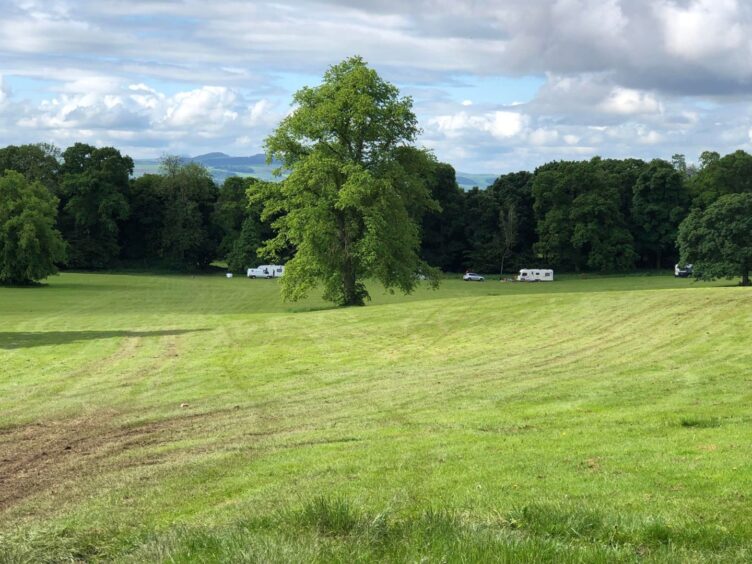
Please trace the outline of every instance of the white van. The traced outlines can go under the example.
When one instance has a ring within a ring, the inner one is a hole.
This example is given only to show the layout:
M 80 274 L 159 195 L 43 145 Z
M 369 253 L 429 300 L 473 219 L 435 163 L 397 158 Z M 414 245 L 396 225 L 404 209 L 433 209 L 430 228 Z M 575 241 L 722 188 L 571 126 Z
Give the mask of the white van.
M 553 281 L 554 277 L 553 270 L 547 269 L 521 269 L 517 278 L 518 281 Z
M 284 272 L 284 265 L 261 265 L 255 268 L 249 268 L 247 271 L 247 277 L 252 279 L 257 278 L 277 278 L 283 276 Z

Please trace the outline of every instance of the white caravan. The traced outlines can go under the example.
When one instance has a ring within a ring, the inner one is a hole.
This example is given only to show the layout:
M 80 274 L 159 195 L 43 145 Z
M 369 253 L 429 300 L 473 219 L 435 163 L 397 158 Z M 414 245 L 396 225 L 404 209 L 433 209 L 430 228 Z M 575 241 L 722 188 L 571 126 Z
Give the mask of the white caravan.
M 547 269 L 521 269 L 517 278 L 518 281 L 553 281 L 554 277 L 553 270 Z
M 281 277 L 284 273 L 284 266 L 280 265 L 261 265 L 256 268 L 249 268 L 247 271 L 247 278 L 276 278 Z

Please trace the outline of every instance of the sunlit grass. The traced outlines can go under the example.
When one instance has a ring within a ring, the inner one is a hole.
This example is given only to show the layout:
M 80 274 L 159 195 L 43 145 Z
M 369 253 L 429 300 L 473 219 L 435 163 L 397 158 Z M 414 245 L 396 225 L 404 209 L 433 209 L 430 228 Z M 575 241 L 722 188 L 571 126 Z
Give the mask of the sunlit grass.
M 393 561 L 574 560 L 597 561 L 745 561 L 752 555 L 750 404 L 752 353 L 749 342 L 752 313 L 749 291 L 724 284 L 702 285 L 669 277 L 566 277 L 551 284 L 469 283 L 448 279 L 437 293 L 424 288 L 405 298 L 372 288 L 373 302 L 365 308 L 333 309 L 316 298 L 297 304 L 280 303 L 275 281 L 179 276 L 63 274 L 41 289 L 0 289 L 0 501 L 0 561 L 84 558 L 188 561 Z

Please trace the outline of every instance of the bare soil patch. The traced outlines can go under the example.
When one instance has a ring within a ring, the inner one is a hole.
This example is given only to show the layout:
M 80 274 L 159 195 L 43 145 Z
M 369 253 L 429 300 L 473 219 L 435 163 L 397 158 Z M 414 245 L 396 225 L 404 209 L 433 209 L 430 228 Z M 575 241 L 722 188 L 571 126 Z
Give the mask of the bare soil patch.
M 69 481 L 126 466 L 122 454 L 142 447 L 171 442 L 195 433 L 202 420 L 213 415 L 212 413 L 186 414 L 159 421 L 140 424 L 123 424 L 119 414 L 110 412 L 99 412 L 92 415 L 59 421 L 46 421 L 8 428 L 0 429 L 0 512 L 36 494 L 61 486 Z M 144 464 L 155 464 L 151 456 Z

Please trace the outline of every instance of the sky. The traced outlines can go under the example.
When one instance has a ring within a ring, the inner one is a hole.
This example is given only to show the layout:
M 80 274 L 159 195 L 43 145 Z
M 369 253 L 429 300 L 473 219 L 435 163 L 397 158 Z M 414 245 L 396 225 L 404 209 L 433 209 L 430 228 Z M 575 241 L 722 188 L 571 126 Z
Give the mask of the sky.
M 422 131 L 418 142 L 461 171 L 493 174 L 531 169 L 550 160 L 601 157 L 669 158 L 681 152 L 693 163 L 704 149 L 726 153 L 739 149 L 752 151 L 752 2 L 745 0 L 375 0 L 179 1 L 143 0 L 0 0 L 0 145 L 49 142 L 64 148 L 75 142 L 114 146 L 135 158 L 151 158 L 166 154 L 196 155 L 214 150 L 240 156 L 262 152 L 264 139 L 290 110 L 291 95 L 302 86 L 316 86 L 327 68 L 349 56 L 359 54 L 386 79 L 412 98 Z

